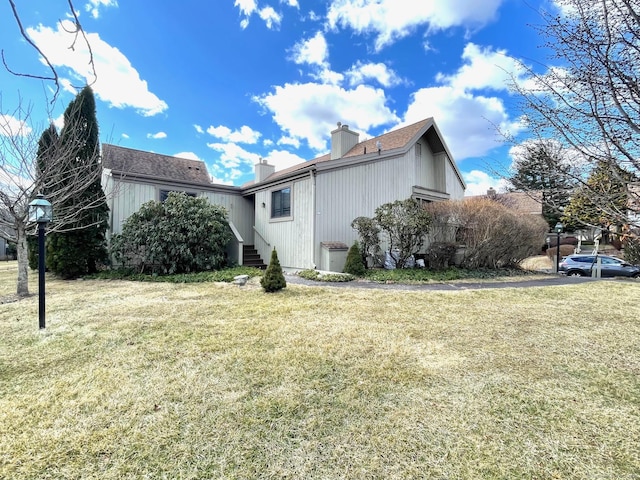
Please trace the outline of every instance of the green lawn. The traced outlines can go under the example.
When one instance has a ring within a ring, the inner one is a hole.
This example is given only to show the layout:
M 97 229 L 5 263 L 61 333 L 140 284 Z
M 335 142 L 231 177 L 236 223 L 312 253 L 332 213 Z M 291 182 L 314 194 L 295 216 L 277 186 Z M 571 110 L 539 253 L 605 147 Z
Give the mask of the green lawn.
M 38 331 L 38 296 L 0 306 L 0 478 L 13 479 L 285 479 L 484 479 L 639 479 L 640 469 L 640 282 L 595 282 L 577 286 L 446 292 L 411 292 L 291 285 L 277 294 L 265 294 L 255 281 L 244 287 L 219 283 L 178 284 L 100 280 L 61 281 L 47 278 L 47 330 Z M 14 291 L 15 264 L 0 264 L 0 296 Z M 35 275 L 30 288 L 38 290 Z

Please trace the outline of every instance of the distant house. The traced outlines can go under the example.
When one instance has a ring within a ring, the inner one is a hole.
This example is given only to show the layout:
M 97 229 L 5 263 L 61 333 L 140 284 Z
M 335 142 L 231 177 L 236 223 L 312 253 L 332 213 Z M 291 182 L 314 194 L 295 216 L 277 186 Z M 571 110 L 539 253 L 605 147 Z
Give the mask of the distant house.
M 180 191 L 205 197 L 227 209 L 235 238 L 229 254 L 240 263 L 246 263 L 245 258 L 255 252 L 263 259 L 269 259 L 271 250 L 276 247 L 281 265 L 288 268 L 316 268 L 326 270 L 341 270 L 348 247 L 358 238 L 350 224 L 358 216 L 373 216 L 375 209 L 384 203 L 411 198 L 426 202 L 463 199 L 465 183 L 433 119 L 429 118 L 419 122 L 361 142 L 358 134 L 341 124 L 331 133 L 331 153 L 281 171 L 262 160 L 255 167 L 255 180 L 240 187 L 212 184 L 203 162 L 166 156 L 104 144 L 102 158 L 104 187 L 111 204 L 111 232 L 119 232 L 124 221 L 146 201 L 163 199 L 169 191 Z
M 486 195 L 476 196 L 493 200 L 511 209 L 520 214 L 527 215 L 543 215 L 543 199 L 542 192 L 538 191 L 524 192 L 515 192 L 497 193 L 494 188 L 489 188 Z

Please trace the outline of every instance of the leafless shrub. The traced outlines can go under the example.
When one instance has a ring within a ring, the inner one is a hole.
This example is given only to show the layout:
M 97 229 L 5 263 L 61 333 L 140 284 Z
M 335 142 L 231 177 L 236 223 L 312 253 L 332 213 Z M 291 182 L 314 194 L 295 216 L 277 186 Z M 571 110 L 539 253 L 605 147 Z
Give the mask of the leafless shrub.
M 519 214 L 505 206 L 488 199 L 467 199 L 459 202 L 444 202 L 426 206 L 435 219 L 432 231 L 438 241 L 446 241 L 445 237 L 453 235 L 457 243 L 465 247 L 461 266 L 467 268 L 495 268 L 516 266 L 524 259 L 539 251 L 548 228 L 546 221 L 540 216 Z

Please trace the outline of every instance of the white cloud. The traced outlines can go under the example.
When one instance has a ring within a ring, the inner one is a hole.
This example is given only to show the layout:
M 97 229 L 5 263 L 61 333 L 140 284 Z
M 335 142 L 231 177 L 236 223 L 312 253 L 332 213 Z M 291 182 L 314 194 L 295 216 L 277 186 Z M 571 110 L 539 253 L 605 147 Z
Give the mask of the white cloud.
M 461 26 L 469 29 L 482 27 L 494 19 L 499 7 L 504 0 L 483 0 L 481 7 L 476 0 L 433 0 L 429 1 L 403 0 L 332 0 L 327 12 L 327 27 L 332 29 L 349 27 L 359 34 L 376 34 L 375 49 L 379 50 L 401 38 L 406 37 L 420 27 L 424 27 L 428 31 L 434 31 Z
M 192 160 L 201 161 L 203 161 L 193 152 L 180 152 L 173 155 L 175 157 Z
M 8 137 L 23 137 L 28 135 L 32 132 L 32 128 L 23 120 L 17 118 L 11 115 L 0 114 L 0 135 Z
M 227 127 L 223 126 L 215 127 L 211 126 L 206 130 L 210 135 L 228 142 L 234 142 L 250 144 L 256 144 L 261 135 L 261 134 L 247 126 L 243 126 L 238 130 L 233 131 Z
M 163 139 L 167 137 L 167 133 L 161 131 L 154 134 L 149 133 L 148 135 L 147 133 L 147 138 L 152 139 Z
M 118 6 L 117 0 L 89 0 L 89 3 L 85 4 L 85 10 L 90 13 L 93 18 L 98 18 L 100 14 L 100 8 L 114 7 Z
M 64 113 L 61 113 L 59 116 L 52 120 L 52 123 L 55 125 L 59 132 L 60 131 L 61 131 L 64 126 Z
M 508 91 L 513 80 L 519 83 L 523 81 L 526 73 L 520 63 L 508 55 L 505 50 L 494 50 L 489 47 L 482 48 L 476 44 L 468 43 L 465 47 L 462 55 L 463 65 L 452 75 L 447 75 L 440 73 L 436 76 L 436 80 L 460 90 L 470 90 L 491 89 Z
M 247 17 L 252 15 L 257 9 L 257 4 L 255 0 L 235 0 L 234 5 L 238 7 L 241 13 Z
M 263 8 L 258 8 L 258 3 L 254 0 L 235 0 L 234 6 L 238 7 L 243 18 L 240 23 L 241 29 L 245 29 L 248 27 L 250 18 L 255 12 L 265 22 L 266 26 L 270 29 L 279 27 L 282 20 L 282 16 L 274 10 L 270 5 Z
M 350 85 L 353 86 L 365 83 L 368 80 L 374 80 L 384 87 L 392 87 L 403 83 L 403 80 L 391 69 L 383 63 L 368 63 L 358 62 L 345 73 Z
M 277 141 L 278 146 L 279 145 L 287 145 L 291 146 L 295 148 L 300 148 L 301 143 L 300 140 L 301 139 L 284 136 Z
M 477 170 L 473 170 L 469 172 L 462 172 L 463 177 L 467 186 L 464 196 L 486 195 L 489 188 L 493 188 L 498 192 L 502 192 L 506 191 L 507 182 L 503 179 L 493 177 L 485 172 Z
M 281 15 L 276 12 L 272 7 L 266 7 L 261 9 L 258 13 L 260 17 L 265 23 L 268 29 L 271 29 L 275 27 L 279 27 L 282 19 Z
M 204 132 L 203 128 L 199 125 L 197 124 L 195 124 L 193 125 L 197 133 L 201 134 L 205 133 Z
M 502 100 L 496 97 L 476 96 L 468 92 L 458 90 L 450 86 L 421 88 L 413 94 L 404 119 L 404 123 L 409 124 L 423 119 L 426 112 L 435 119 L 454 157 L 458 161 L 472 157 L 479 157 L 484 155 L 494 148 L 501 146 L 503 140 L 496 128 L 504 132 L 509 132 L 515 135 L 523 129 L 522 123 L 517 120 L 512 120 Z
M 292 51 L 291 60 L 300 65 L 309 65 L 316 68 L 309 73 L 312 78 L 324 84 L 339 85 L 344 79 L 344 75 L 331 70 L 328 60 L 329 51 L 325 36 L 322 32 L 317 32 L 314 36 L 298 43 L 293 47 Z
M 68 67 L 72 80 L 62 77 L 63 84 L 68 86 L 72 83 L 83 84 L 90 83 L 97 97 L 117 108 L 133 107 L 144 116 L 151 116 L 164 112 L 168 107 L 165 102 L 149 91 L 147 82 L 140 78 L 139 74 L 122 52 L 103 41 L 97 33 L 87 33 L 87 38 L 92 50 L 97 78 L 95 78 L 89 62 L 89 49 L 83 41 L 77 41 L 73 50 L 68 47 L 74 43 L 73 27 L 70 21 L 65 20 L 58 24 L 57 31 L 41 25 L 35 28 L 28 28 L 27 32 L 55 67 Z
M 314 37 L 301 41 L 293 47 L 293 51 L 292 60 L 297 64 L 308 64 L 312 65 L 325 66 L 327 65 L 328 52 L 328 47 L 325 36 L 322 32 L 317 32 Z
M 121 134 L 122 138 L 127 139 L 131 138 L 130 137 L 128 134 L 124 133 Z
M 311 77 L 315 79 L 324 84 L 333 85 L 337 85 L 341 84 L 344 79 L 344 75 L 333 71 L 329 68 L 324 68 L 315 74 L 311 74 Z
M 208 147 L 220 153 L 220 161 L 223 167 L 227 169 L 232 168 L 237 168 L 242 165 L 252 166 L 257 163 L 260 157 L 258 154 L 252 153 L 233 143 L 207 143 Z
M 284 150 L 274 150 L 269 152 L 269 154 L 263 159 L 266 159 L 268 163 L 275 166 L 275 170 L 278 171 L 288 168 L 292 166 L 300 164 L 306 161 L 306 159 L 294 154 Z
M 465 46 L 462 56 L 463 64 L 455 73 L 448 75 L 439 73 L 435 79 L 444 85 L 419 89 L 413 93 L 404 118 L 404 124 L 410 124 L 424 118 L 426 112 L 435 119 L 448 145 L 457 161 L 467 158 L 484 156 L 491 150 L 504 144 L 504 134 L 516 135 L 525 129 L 525 121 L 521 118 L 513 118 L 505 105 L 503 98 L 487 94 L 487 91 L 507 92 L 509 88 L 509 78 L 522 83 L 524 76 L 524 72 L 517 62 L 507 55 L 505 51 L 485 48 L 470 43 Z M 484 94 L 477 94 L 482 90 Z
M 324 153 L 327 149 L 327 141 L 338 120 L 354 128 L 364 131 L 370 128 L 382 125 L 397 123 L 399 119 L 386 105 L 387 101 L 383 90 L 361 85 L 353 89 L 347 90 L 335 85 L 307 84 L 288 84 L 277 86 L 272 93 L 265 94 L 253 99 L 271 113 L 274 120 L 288 137 L 304 141 L 313 149 Z
M 287 5 L 291 7 L 298 8 L 299 10 L 299 5 L 298 0 L 279 0 L 282 2 L 280 3 L 284 3 Z
M 212 183 L 216 184 L 220 184 L 232 186 L 234 185 L 234 181 L 229 178 L 221 178 L 216 176 L 212 174 L 210 174 L 210 179 Z M 228 173 L 226 172 L 222 172 L 226 174 Z

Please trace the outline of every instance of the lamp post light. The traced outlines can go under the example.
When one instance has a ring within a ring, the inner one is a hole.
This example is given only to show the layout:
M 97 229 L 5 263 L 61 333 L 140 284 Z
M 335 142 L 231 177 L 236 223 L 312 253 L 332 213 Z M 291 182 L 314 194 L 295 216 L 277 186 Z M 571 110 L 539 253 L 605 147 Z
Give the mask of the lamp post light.
M 557 234 L 556 249 L 556 268 L 555 273 L 559 273 L 560 251 L 560 235 L 563 231 L 564 227 L 562 223 L 558 221 L 554 228 L 554 230 Z
M 39 284 L 39 329 L 45 329 L 45 226 L 52 220 L 53 212 L 51 203 L 45 199 L 42 194 L 38 194 L 34 200 L 29 203 L 29 220 L 34 221 L 38 223 L 38 240 L 39 252 L 38 256 Z

